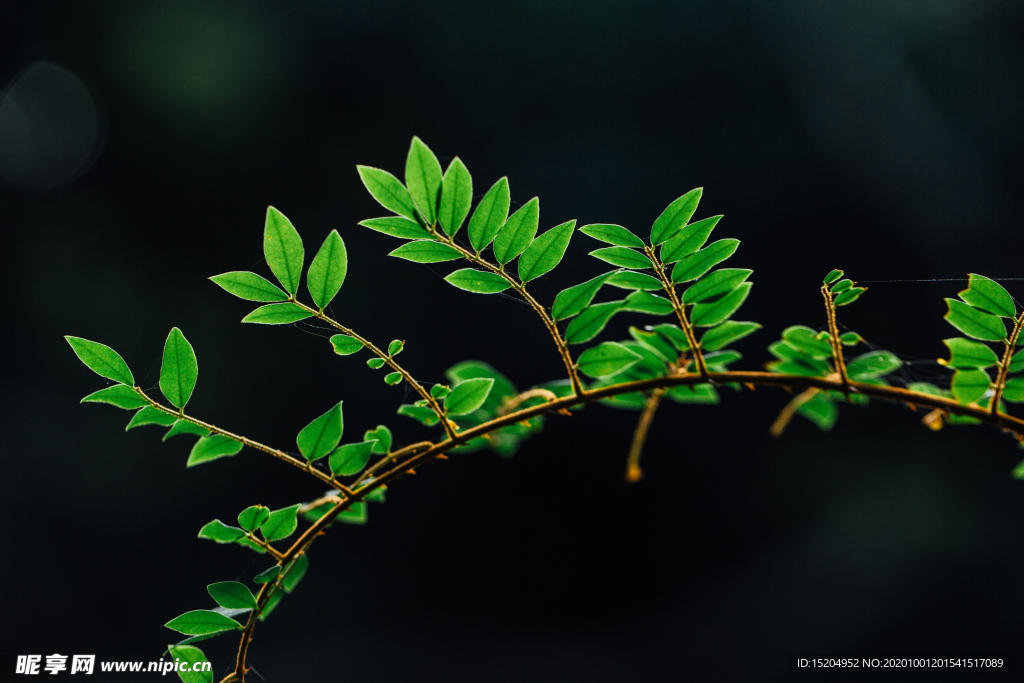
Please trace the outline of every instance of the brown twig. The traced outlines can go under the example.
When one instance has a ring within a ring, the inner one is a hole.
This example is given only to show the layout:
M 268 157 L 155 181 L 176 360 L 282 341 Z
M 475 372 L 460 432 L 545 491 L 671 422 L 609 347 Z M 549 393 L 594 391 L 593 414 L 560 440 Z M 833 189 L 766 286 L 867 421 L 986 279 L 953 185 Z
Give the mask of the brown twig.
M 653 390 L 646 400 L 644 408 L 635 430 L 627 460 L 625 479 L 627 483 L 638 483 L 644 474 L 639 464 L 645 442 L 654 417 L 662 397 L 666 390 L 660 388 Z
M 1024 320 L 1024 312 L 1022 312 L 1019 317 L 1015 319 L 1012 333 L 1008 340 L 1004 342 L 1005 348 L 1002 360 L 1000 364 L 993 397 L 990 408 L 992 415 L 998 414 L 998 408 L 1003 392 L 1007 375 L 1011 361 Z

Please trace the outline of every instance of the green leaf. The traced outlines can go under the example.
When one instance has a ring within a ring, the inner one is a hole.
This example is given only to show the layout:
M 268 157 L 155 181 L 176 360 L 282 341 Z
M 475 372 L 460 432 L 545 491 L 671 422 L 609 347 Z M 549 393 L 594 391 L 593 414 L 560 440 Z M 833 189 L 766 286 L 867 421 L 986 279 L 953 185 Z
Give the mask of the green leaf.
M 679 283 L 694 280 L 705 274 L 715 266 L 732 256 L 738 248 L 740 241 L 735 239 L 724 239 L 715 242 L 708 246 L 680 260 L 674 267 L 672 273 L 672 282 Z
M 213 435 L 200 438 L 193 447 L 186 465 L 190 467 L 224 457 L 233 456 L 242 450 L 243 444 L 238 441 L 222 435 Z
M 1014 469 L 1011 474 L 1014 478 L 1019 480 L 1024 478 L 1024 460 L 1022 460 Z
M 1005 382 L 1002 396 L 1007 402 L 1016 403 L 1024 402 L 1024 377 L 1019 376 L 1010 379 Z
M 620 271 L 613 271 L 599 276 L 581 284 L 565 289 L 556 296 L 552 308 L 552 315 L 555 320 L 562 320 L 573 316 L 584 310 L 591 302 L 601 287 Z
M 291 594 L 292 592 L 304 576 L 308 569 L 309 562 L 308 555 L 304 554 L 292 563 L 291 568 L 284 577 L 282 581 L 282 587 L 287 594 Z
M 327 455 L 336 448 L 343 434 L 343 425 L 342 402 L 339 401 L 336 405 L 304 427 L 297 436 L 297 444 L 300 451 L 307 460 L 314 461 Z
M 177 674 L 183 683 L 212 683 L 213 679 L 212 667 L 208 669 L 209 661 L 199 648 L 184 643 L 170 647 L 168 651 L 170 658 L 176 662 L 181 661 L 182 665 Z
M 413 418 L 426 426 L 435 426 L 438 422 L 437 414 L 431 409 L 426 407 L 404 404 L 397 409 L 397 414 Z
M 242 299 L 263 302 L 275 302 L 284 301 L 289 297 L 286 293 L 264 278 L 252 272 L 235 271 L 209 277 L 212 281 L 228 292 Z
M 297 293 L 304 261 L 304 250 L 302 240 L 289 219 L 271 205 L 267 211 L 264 238 L 264 252 L 266 260 L 271 270 L 285 289 L 293 296 Z
M 611 274 L 610 280 L 609 278 L 606 284 L 624 289 L 651 291 L 656 291 L 662 289 L 662 284 L 658 279 L 646 274 L 632 271 L 619 271 Z
M 990 378 L 984 370 L 975 369 L 958 370 L 954 373 L 951 385 L 951 393 L 956 400 L 963 405 L 975 402 L 984 396 L 990 386 Z
M 183 419 L 178 419 L 166 433 L 161 441 L 165 441 L 169 438 L 182 434 L 196 435 L 202 437 L 206 436 L 211 432 L 205 428 Z
M 762 328 L 760 324 L 753 322 L 726 321 L 720 325 L 706 331 L 700 339 L 700 347 L 707 351 L 712 351 L 724 348 L 735 341 L 747 336 Z
M 371 369 L 378 369 L 384 366 L 385 362 L 382 358 L 372 358 L 367 361 L 367 366 Z
M 280 591 L 274 591 L 263 607 L 260 613 L 259 618 L 261 622 L 265 621 L 274 610 L 284 597 L 284 592 Z
M 705 354 L 705 360 L 709 366 L 719 366 L 724 367 L 729 365 L 742 359 L 742 354 L 732 349 Z
M 666 265 L 680 260 L 697 252 L 706 242 L 714 228 L 723 216 L 718 215 L 694 223 L 687 226 L 674 237 L 666 242 L 661 248 L 661 262 Z
M 977 274 L 971 273 L 969 277 L 969 288 L 959 293 L 961 299 L 971 305 L 984 311 L 1000 316 L 1014 318 L 1016 314 L 1016 308 L 1011 296 L 1003 287 L 993 280 Z
M 646 326 L 646 329 L 655 331 L 671 343 L 679 352 L 689 350 L 690 346 L 685 333 L 678 325 L 665 323 L 653 326 Z
M 942 341 L 950 350 L 951 358 L 945 365 L 958 369 L 985 368 L 990 367 L 999 363 L 999 358 L 991 348 L 984 344 L 963 338 L 951 338 Z
M 363 226 L 390 236 L 408 239 L 435 239 L 432 235 L 415 221 L 399 216 L 368 219 L 359 222 L 358 225 Z
M 837 280 L 843 276 L 844 271 L 836 269 L 832 271 L 824 278 L 823 283 L 825 285 L 829 285 Z
M 394 175 L 381 169 L 359 165 L 357 169 L 364 185 L 370 193 L 381 205 L 397 214 L 412 220 L 416 218 L 413 200 L 408 190 Z
M 360 501 L 352 504 L 350 508 L 341 512 L 338 516 L 338 520 L 344 523 L 351 524 L 365 524 L 368 518 L 368 512 L 367 503 Z
M 511 286 L 504 278 L 493 272 L 476 270 L 471 268 L 466 268 L 455 271 L 443 279 L 459 289 L 475 293 L 490 294 L 505 291 Z
M 368 502 L 385 503 L 385 492 L 387 488 L 385 485 L 380 487 L 376 488 L 367 493 L 364 499 Z
M 332 230 L 327 237 L 310 265 L 307 275 L 307 287 L 314 302 L 321 310 L 327 306 L 339 291 L 345 279 L 347 272 L 347 253 L 345 245 L 337 230 Z
M 610 377 L 634 365 L 641 360 L 641 356 L 619 343 L 613 342 L 605 342 L 595 347 L 585 350 L 579 357 L 577 364 L 580 371 L 589 377 L 596 378 Z
M 450 164 L 443 177 L 441 195 L 438 213 L 438 219 L 444 232 L 450 236 L 454 236 L 460 228 L 470 210 L 472 199 L 472 178 L 464 164 L 459 158 L 455 157 Z
M 749 294 L 752 284 L 748 282 L 740 285 L 724 297 L 713 303 L 706 303 L 696 304 L 691 311 L 691 323 L 695 326 L 713 326 L 729 318 L 742 305 Z
M 440 164 L 433 153 L 419 138 L 414 136 L 407 156 L 405 171 L 405 179 L 409 192 L 421 214 L 428 224 L 433 224 L 437 217 L 437 207 L 442 185 L 442 172 Z
M 198 538 L 208 539 L 221 544 L 230 543 L 237 541 L 245 536 L 245 532 L 241 529 L 225 525 L 219 520 L 215 519 L 202 527 L 199 532 Z
M 804 353 L 816 359 L 826 359 L 832 357 L 832 348 L 830 342 L 825 339 L 818 339 L 818 333 L 809 327 L 797 325 L 790 327 L 783 331 L 782 338 Z
M 666 392 L 666 396 L 677 403 L 686 404 L 718 404 L 720 400 L 718 395 L 713 386 L 706 384 L 700 384 L 692 386 L 674 386 Z
M 186 635 L 199 635 L 239 629 L 244 627 L 234 620 L 217 612 L 206 610 L 194 610 L 181 615 L 168 622 L 165 626 Z
M 473 249 L 478 253 L 488 246 L 495 237 L 506 221 L 510 204 L 510 194 L 507 177 L 502 177 L 491 187 L 478 204 L 470 220 L 468 228 L 468 235 Z
M 591 306 L 587 308 L 569 323 L 565 333 L 565 339 L 567 343 L 572 344 L 584 343 L 596 337 L 604 328 L 613 315 L 622 309 L 625 301 L 615 301 Z
M 241 322 L 275 325 L 288 324 L 311 317 L 311 313 L 293 303 L 283 303 L 279 304 L 270 304 L 256 309 L 243 318 Z
M 539 219 L 539 199 L 534 197 L 509 217 L 494 238 L 493 251 L 499 264 L 504 265 L 523 253 L 534 239 L 537 231 Z
M 147 406 L 136 412 L 126 427 L 126 431 L 141 426 L 151 424 L 156 424 L 162 426 L 167 426 L 171 425 L 177 420 L 176 416 L 159 409 L 152 406 Z
M 132 387 L 122 384 L 118 384 L 95 392 L 81 399 L 80 403 L 91 402 L 96 402 L 107 403 L 123 409 L 136 409 L 148 405 L 148 402 L 139 395 Z
M 811 373 L 797 371 L 791 368 L 781 369 L 772 366 L 771 371 L 814 376 L 824 376 L 831 372 L 830 366 L 824 361 L 812 358 L 801 351 L 795 346 L 784 340 L 779 340 L 768 347 L 769 352 L 784 361 L 791 361 L 796 364 L 811 369 Z
M 400 340 L 393 340 L 388 347 L 388 355 L 393 357 L 401 353 L 404 348 L 404 343 Z
M 288 537 L 297 529 L 297 514 L 301 504 L 296 504 L 289 507 L 270 512 L 266 521 L 260 526 L 260 530 L 265 540 L 269 542 L 280 540 Z
M 863 343 L 864 339 L 856 332 L 848 332 L 840 335 L 840 343 L 845 346 L 854 346 L 859 343 Z
M 403 378 L 401 372 L 393 372 L 386 375 L 384 379 L 385 383 L 391 386 L 397 385 L 401 382 Z
M 329 461 L 331 472 L 337 475 L 347 476 L 357 474 L 364 469 L 377 442 L 373 441 L 363 441 L 365 442 L 343 445 L 331 454 Z
M 92 370 L 101 376 L 129 386 L 134 386 L 134 378 L 128 367 L 119 354 L 109 347 L 99 343 L 72 336 L 64 336 L 80 360 Z
M 643 240 L 624 227 L 612 224 L 592 224 L 580 228 L 580 231 L 589 236 L 604 242 L 612 244 L 616 246 L 642 248 L 645 246 Z
M 589 254 L 594 257 L 617 266 L 639 270 L 651 268 L 653 267 L 651 260 L 646 256 L 630 248 L 618 246 L 614 247 L 607 247 L 595 250 Z
M 815 424 L 824 431 L 830 430 L 835 424 L 838 414 L 838 409 L 836 405 L 822 393 L 818 393 L 798 408 L 797 412 Z
M 358 340 L 350 336 L 342 334 L 338 334 L 331 337 L 330 340 L 335 353 L 339 355 L 350 355 L 355 353 L 363 348 L 363 344 Z
M 388 255 L 418 263 L 434 263 L 455 260 L 461 258 L 461 254 L 454 248 L 448 245 L 428 240 L 417 240 L 407 243 L 390 252 Z
M 465 415 L 473 412 L 483 405 L 494 384 L 495 380 L 491 378 L 477 378 L 465 380 L 453 386 L 444 403 L 447 413 L 451 415 Z
M 621 310 L 626 311 L 646 313 L 656 315 L 667 315 L 673 312 L 673 307 L 671 302 L 664 297 L 652 294 L 645 291 L 639 290 L 631 293 L 624 301 Z
M 702 192 L 702 188 L 697 188 L 688 192 L 671 203 L 656 220 L 651 230 L 651 244 L 656 246 L 675 236 L 687 223 L 697 208 Z
M 737 269 L 727 268 L 708 273 L 683 293 L 682 302 L 686 304 L 709 303 L 716 301 L 731 292 L 751 275 L 753 271 L 748 269 Z
M 256 599 L 246 585 L 236 581 L 225 581 L 208 585 L 207 589 L 212 598 L 222 607 L 226 609 L 257 609 Z
M 839 294 L 848 290 L 853 287 L 853 280 L 845 279 L 840 281 L 833 286 L 830 291 L 834 294 Z
M 262 555 L 266 554 L 266 550 L 261 546 L 249 538 L 242 538 L 237 541 L 236 544 L 251 550 L 256 553 Z
M 436 384 L 430 387 L 430 395 L 435 398 L 443 398 L 450 393 L 450 389 L 447 385 Z
M 889 374 L 902 366 L 902 361 L 892 352 L 882 350 L 870 352 L 856 357 L 846 363 L 847 374 L 850 379 L 857 380 L 866 380 L 881 377 Z
M 673 346 L 668 342 L 661 335 L 654 331 L 643 331 L 634 326 L 630 326 L 628 331 L 631 336 L 641 346 L 645 348 L 658 357 L 661 362 L 670 362 L 676 360 L 678 354 Z M 662 367 L 659 372 L 664 369 Z
M 364 441 L 377 441 L 373 448 L 373 453 L 380 454 L 386 454 L 390 450 L 392 443 L 392 434 L 386 426 L 379 424 L 375 430 L 369 430 L 364 433 Z
M 257 584 L 265 584 L 272 583 L 280 575 L 281 569 L 281 565 L 275 565 L 259 573 L 253 577 L 253 582 Z
M 197 361 L 193 348 L 183 335 L 178 327 L 173 327 L 166 340 L 163 353 L 159 384 L 162 392 L 169 402 L 179 409 L 183 409 L 187 403 L 194 389 L 197 379 Z
M 238 521 L 241 527 L 247 531 L 255 531 L 267 521 L 270 513 L 269 508 L 261 505 L 255 505 L 247 508 L 238 515 Z
M 867 288 L 861 287 L 854 287 L 844 291 L 833 299 L 833 305 L 837 307 L 847 305 L 855 301 L 865 292 Z
M 1019 349 L 1012 357 L 1009 364 L 1008 372 L 1015 373 L 1024 370 L 1024 349 Z
M 535 239 L 522 254 L 518 263 L 518 270 L 519 276 L 523 283 L 537 278 L 549 272 L 559 264 L 563 257 L 570 241 L 576 221 L 573 219 L 549 230 Z
M 480 361 L 464 361 L 449 368 L 445 373 L 446 377 L 454 384 L 470 379 L 485 378 L 494 379 L 494 384 L 487 399 L 481 409 L 490 412 L 495 412 L 501 405 L 504 398 L 515 396 L 518 392 L 510 380 L 503 374 L 488 364 Z
M 1006 328 L 1004 322 L 998 317 L 978 310 L 969 305 L 955 299 L 947 298 L 946 301 L 949 308 L 944 317 L 949 323 L 970 337 L 977 339 L 993 341 L 1003 341 L 1006 337 Z

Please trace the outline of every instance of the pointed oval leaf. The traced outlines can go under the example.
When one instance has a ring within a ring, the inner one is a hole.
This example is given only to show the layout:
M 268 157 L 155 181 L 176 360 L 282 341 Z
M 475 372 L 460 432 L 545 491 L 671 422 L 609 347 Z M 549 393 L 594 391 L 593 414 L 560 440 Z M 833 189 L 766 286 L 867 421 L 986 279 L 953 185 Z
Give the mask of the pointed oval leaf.
M 839 294 L 848 290 L 852 288 L 854 284 L 852 280 L 847 279 L 843 279 L 838 282 L 832 287 L 830 291 L 834 294 Z
M 549 230 L 535 239 L 523 253 L 518 262 L 518 271 L 520 279 L 524 283 L 537 278 L 549 272 L 559 264 L 563 257 L 570 241 L 576 221 L 573 219 Z
M 862 287 L 852 287 L 835 296 L 833 303 L 836 307 L 850 304 L 857 300 L 868 288 Z
M 357 474 L 364 469 L 374 449 L 378 442 L 369 440 L 361 443 L 347 444 L 342 446 L 332 453 L 329 460 L 331 472 L 341 476 L 349 476 Z
M 332 230 L 327 237 L 311 264 L 307 273 L 307 287 L 314 302 L 321 310 L 326 307 L 339 291 L 345 279 L 347 272 L 347 253 L 345 245 L 337 230 Z
M 488 364 L 480 361 L 470 361 L 458 363 L 445 371 L 445 375 L 453 385 L 468 379 L 485 378 L 493 379 L 494 383 L 487 400 L 482 407 L 483 411 L 494 412 L 500 407 L 504 398 L 513 396 L 518 393 L 511 381 L 503 374 Z
M 137 409 L 148 405 L 148 401 L 142 398 L 132 387 L 122 384 L 118 384 L 95 392 L 81 399 L 80 403 L 91 402 L 98 402 L 107 403 L 123 409 Z
M 722 298 L 747 279 L 754 272 L 749 269 L 724 268 L 707 274 L 683 293 L 682 302 L 687 304 L 694 303 L 710 303 Z
M 577 363 L 579 370 L 588 376 L 596 379 L 609 377 L 629 368 L 641 360 L 641 356 L 623 345 L 615 342 L 605 342 L 595 347 L 585 350 L 580 356 Z
M 455 249 L 448 245 L 428 240 L 416 240 L 403 245 L 389 253 L 388 255 L 418 263 L 434 263 L 455 260 L 461 258 L 461 254 Z
M 213 683 L 213 673 L 209 661 L 201 650 L 194 646 L 186 644 L 180 644 L 169 648 L 168 653 L 171 659 L 177 662 L 181 661 L 181 665 L 177 672 L 182 683 Z
M 671 203 L 656 220 L 651 230 L 651 244 L 657 246 L 673 237 L 686 226 L 696 209 L 702 194 L 702 188 L 697 188 L 688 192 Z
M 811 421 L 824 431 L 830 430 L 834 425 L 837 419 L 838 413 L 838 409 L 834 402 L 822 394 L 818 393 L 799 407 L 796 412 Z
M 307 554 L 303 554 L 294 562 L 283 579 L 282 584 L 285 593 L 291 594 L 292 592 L 304 576 L 308 569 L 309 560 Z
M 671 264 L 697 252 L 706 242 L 714 228 L 723 216 L 719 215 L 704 219 L 688 225 L 674 237 L 665 243 L 661 248 L 660 258 L 663 264 Z
M 993 280 L 977 274 L 971 273 L 969 277 L 969 288 L 959 293 L 960 298 L 969 304 L 984 311 L 1000 316 L 1013 318 L 1016 314 L 1016 307 L 1010 294 L 999 284 Z
M 185 466 L 190 467 L 221 458 L 235 455 L 242 450 L 243 446 L 241 442 L 222 435 L 215 434 L 201 438 L 194 446 Z
M 620 271 L 612 274 L 611 278 L 607 282 L 609 285 L 625 289 L 652 291 L 656 291 L 662 289 L 662 284 L 658 279 L 646 274 L 632 271 Z
M 457 233 L 469 212 L 472 200 L 472 179 L 468 170 L 459 158 L 455 157 L 450 164 L 443 177 L 441 194 L 438 212 L 438 219 L 444 232 L 449 236 L 453 236 Z
M 552 308 L 552 315 L 555 320 L 561 320 L 574 316 L 588 306 L 601 287 L 620 271 L 612 271 L 575 286 L 565 289 L 556 296 Z
M 459 289 L 475 293 L 490 294 L 504 291 L 511 287 L 511 284 L 498 274 L 487 271 L 481 271 L 470 268 L 466 268 L 455 271 L 443 279 Z
M 874 379 L 889 374 L 902 366 L 902 361 L 892 352 L 882 350 L 870 352 L 856 357 L 846 363 L 847 375 L 854 380 L 863 380 Z
M 269 304 L 256 309 L 243 318 L 241 322 L 249 323 L 275 325 L 288 324 L 311 317 L 313 314 L 293 303 L 281 303 L 279 304 Z
M 449 415 L 463 415 L 471 413 L 478 409 L 486 400 L 494 384 L 495 380 L 491 378 L 478 378 L 461 381 L 453 387 L 443 403 Z
M 240 623 L 220 613 L 209 610 L 194 610 L 179 616 L 165 624 L 166 627 L 187 635 L 200 635 L 244 628 Z
M 388 350 L 388 355 L 392 357 L 396 356 L 404 350 L 404 343 L 400 340 L 394 340 L 389 343 Z
M 268 507 L 260 505 L 255 505 L 247 508 L 238 515 L 238 521 L 241 527 L 247 531 L 256 531 L 269 517 L 270 512 Z
M 350 355 L 355 353 L 363 348 L 362 342 L 348 335 L 340 334 L 331 336 L 330 341 L 335 353 L 339 355 Z
M 473 249 L 478 253 L 488 246 L 505 223 L 507 218 L 510 205 L 510 194 L 507 177 L 502 177 L 491 187 L 478 204 L 470 220 L 468 228 L 468 235 Z
M 162 392 L 169 402 L 179 409 L 183 409 L 187 403 L 194 389 L 197 379 L 197 361 L 193 348 L 178 328 L 173 327 L 166 340 L 163 353 L 159 384 Z
M 308 460 L 313 461 L 326 456 L 337 447 L 343 433 L 342 401 L 337 404 L 303 428 L 297 436 L 297 444 L 302 455 Z
M 680 260 L 674 267 L 672 273 L 672 281 L 677 284 L 699 278 L 720 263 L 732 256 L 738 248 L 741 241 L 734 239 L 719 240 L 704 248 Z
M 744 302 L 747 297 L 752 286 L 752 283 L 747 282 L 740 285 L 725 296 L 713 303 L 701 304 L 696 304 L 691 311 L 691 323 L 695 326 L 712 326 L 724 321 L 733 315 Z
M 225 525 L 219 520 L 215 519 L 202 527 L 199 532 L 198 538 L 212 540 L 218 543 L 232 543 L 244 537 L 246 533 L 241 529 Z
M 266 520 L 260 527 L 260 531 L 266 541 L 270 542 L 284 539 L 290 536 L 297 529 L 297 514 L 301 504 L 296 504 L 292 506 L 270 512 Z
M 246 300 L 264 302 L 277 302 L 287 300 L 288 296 L 285 292 L 264 278 L 252 272 L 234 271 L 210 277 L 209 279 L 231 294 Z
M 613 315 L 622 309 L 625 303 L 624 301 L 611 302 L 593 305 L 587 308 L 569 323 L 565 333 L 565 339 L 567 343 L 572 344 L 584 343 L 596 337 L 604 328 Z
M 419 138 L 414 136 L 407 156 L 405 171 L 406 184 L 413 201 L 428 224 L 432 224 L 436 221 L 438 201 L 442 185 L 442 169 L 435 155 Z
M 1002 396 L 1007 402 L 1018 403 L 1024 402 L 1024 377 L 1014 377 L 1005 382 Z
M 267 211 L 264 236 L 264 254 L 269 267 L 286 291 L 293 296 L 297 293 L 304 261 L 304 250 L 302 240 L 290 220 L 274 207 L 270 206 Z
M 1021 372 L 1024 368 L 1024 349 L 1020 349 L 1013 355 L 1009 364 L 1008 372 L 1012 373 Z
M 120 355 L 111 348 L 102 344 L 73 336 L 64 336 L 80 360 L 92 370 L 101 376 L 129 386 L 134 386 L 134 378 L 128 367 Z
M 379 369 L 384 366 L 385 360 L 381 358 L 372 358 L 367 361 L 367 366 L 371 369 Z
M 399 384 L 403 378 L 402 374 L 399 372 L 394 372 L 387 374 L 384 378 L 385 383 L 392 386 Z
M 609 243 L 617 246 L 641 248 L 645 246 L 643 240 L 627 229 L 619 225 L 611 224 L 592 224 L 580 228 L 581 232 L 601 241 Z
M 256 599 L 246 585 L 236 581 L 225 581 L 207 585 L 208 592 L 218 605 L 226 609 L 257 609 Z
M 984 344 L 963 338 L 953 338 L 943 340 L 944 344 L 949 348 L 951 357 L 945 365 L 957 369 L 987 368 L 999 364 L 999 358 L 991 348 Z
M 359 222 L 358 225 L 363 226 L 375 231 L 394 237 L 410 239 L 433 239 L 434 237 L 418 223 L 400 216 L 367 219 Z
M 126 431 L 143 425 L 154 424 L 162 426 L 170 426 L 177 420 L 177 416 L 155 407 L 147 406 L 136 412 L 126 427 Z
M 399 407 L 397 414 L 409 417 L 416 420 L 427 427 L 438 424 L 438 416 L 433 410 L 427 407 L 406 404 Z
M 496 259 L 503 266 L 524 252 L 536 235 L 539 222 L 539 198 L 534 197 L 509 217 L 494 238 L 493 250 Z
M 265 584 L 273 582 L 280 575 L 281 569 L 281 565 L 275 565 L 259 573 L 253 577 L 253 582 L 259 584 Z
M 404 185 L 392 174 L 384 170 L 372 167 L 359 165 L 357 169 L 364 185 L 370 193 L 381 205 L 395 213 L 414 221 L 416 217 L 414 205 L 411 195 Z
M 588 254 L 594 257 L 617 266 L 639 270 L 648 269 L 654 266 L 648 257 L 630 248 L 617 246 L 598 249 Z
M 845 272 L 837 269 L 830 272 L 823 280 L 823 285 L 829 285 L 842 277 Z
M 956 400 L 964 406 L 977 401 L 983 397 L 990 387 L 990 378 L 984 370 L 978 369 L 968 369 L 964 370 L 957 370 L 954 374 L 951 384 L 951 393 Z
M 826 359 L 831 357 L 833 352 L 831 344 L 826 337 L 819 340 L 818 333 L 809 327 L 797 325 L 790 327 L 783 331 L 782 338 L 804 353 L 816 359 Z
M 713 351 L 724 348 L 735 341 L 745 337 L 762 328 L 760 324 L 753 322 L 726 321 L 720 325 L 706 331 L 700 339 L 700 347 L 707 351 Z
M 947 298 L 948 310 L 944 317 L 948 322 L 965 334 L 972 338 L 991 341 L 1003 341 L 1006 337 L 1006 327 L 1001 318 L 978 310 L 967 304 L 955 299 Z
M 848 332 L 840 335 L 840 343 L 845 346 L 854 346 L 859 343 L 864 343 L 865 340 L 856 332 Z
M 672 303 L 664 297 L 652 294 L 645 291 L 640 290 L 632 292 L 625 300 L 621 308 L 622 311 L 638 312 L 656 315 L 668 315 L 674 311 Z
M 166 433 L 161 440 L 164 441 L 174 436 L 182 434 L 196 435 L 202 437 L 206 436 L 210 434 L 210 430 L 183 419 L 178 419 Z
M 674 361 L 678 355 L 673 346 L 664 339 L 661 335 L 654 331 L 643 331 L 634 326 L 630 326 L 629 331 L 630 335 L 638 344 L 657 356 L 662 363 Z

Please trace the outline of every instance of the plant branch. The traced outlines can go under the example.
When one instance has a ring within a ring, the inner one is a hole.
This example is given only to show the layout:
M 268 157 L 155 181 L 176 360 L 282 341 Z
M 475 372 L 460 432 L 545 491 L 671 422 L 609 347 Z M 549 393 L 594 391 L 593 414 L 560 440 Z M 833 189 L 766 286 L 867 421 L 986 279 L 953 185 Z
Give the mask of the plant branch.
M 644 252 L 650 258 L 664 290 L 667 294 L 690 346 L 698 372 L 706 381 L 709 376 L 705 360 L 697 342 L 693 328 L 686 316 L 685 306 L 679 299 L 674 285 L 665 273 L 665 267 L 660 261 L 653 247 L 644 246 Z
M 833 354 L 833 360 L 842 383 L 844 394 L 848 395 L 849 391 L 849 381 L 843 356 L 842 347 L 837 326 L 835 308 L 831 292 L 828 285 L 823 285 L 821 289 L 824 298 L 827 314 L 830 340 Z
M 661 387 L 651 392 L 647 399 L 640 419 L 635 430 L 628 457 L 625 477 L 626 483 L 634 483 L 639 482 L 643 475 L 639 463 L 648 432 L 662 397 L 666 390 Z
M 1005 349 L 995 385 L 994 394 L 990 408 L 993 415 L 998 414 L 998 407 L 1004 390 L 1006 378 L 1014 351 L 1021 329 L 1024 324 L 1024 312 L 1022 312 L 1019 317 L 1014 320 L 1014 327 L 1010 337 L 1005 343 Z
M 769 432 L 774 437 L 780 437 L 796 413 L 800 408 L 817 394 L 820 390 L 814 386 L 806 390 L 795 397 L 785 406 L 771 426 Z

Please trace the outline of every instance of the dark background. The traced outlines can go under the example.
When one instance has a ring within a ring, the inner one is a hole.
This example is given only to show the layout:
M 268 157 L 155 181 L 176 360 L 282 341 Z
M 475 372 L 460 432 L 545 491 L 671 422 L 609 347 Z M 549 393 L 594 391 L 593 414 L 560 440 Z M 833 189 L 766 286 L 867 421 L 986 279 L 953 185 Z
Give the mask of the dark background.
M 706 187 L 697 217 L 726 214 L 715 235 L 744 241 L 730 265 L 755 268 L 756 287 L 738 318 L 763 322 L 764 330 L 736 345 L 752 370 L 770 358 L 764 348 L 789 324 L 824 325 L 818 283 L 835 266 L 859 280 L 1022 277 L 1021 190 L 1024 185 L 1024 7 L 1014 2 L 958 0 L 643 2 L 160 2 L 4 2 L 0 8 L 0 231 L 5 276 L 3 430 L 2 674 L 12 679 L 16 654 L 96 654 L 100 660 L 152 660 L 176 637 L 161 624 L 187 610 L 211 607 L 205 584 L 249 577 L 269 563 L 244 549 L 196 540 L 199 527 L 256 503 L 281 507 L 322 493 L 299 472 L 255 451 L 186 471 L 187 437 L 161 444 L 156 428 L 122 432 L 128 413 L 78 400 L 106 384 L 78 362 L 61 335 L 99 340 L 119 350 L 144 388 L 156 385 L 163 339 L 177 325 L 196 347 L 201 373 L 189 413 L 289 451 L 299 428 L 343 399 L 348 441 L 385 422 L 404 445 L 429 433 L 394 411 L 404 397 L 358 358 L 335 357 L 325 339 L 292 327 L 242 326 L 238 321 L 252 308 L 204 279 L 220 272 L 251 269 L 269 275 L 260 250 L 264 212 L 273 203 L 295 222 L 310 258 L 331 228 L 345 238 L 350 260 L 348 280 L 333 306 L 336 317 L 380 343 L 405 338 L 404 364 L 428 383 L 460 359 L 485 359 L 524 387 L 561 376 L 560 360 L 530 309 L 509 299 L 460 293 L 440 279 L 452 268 L 421 266 L 385 257 L 399 242 L 355 225 L 384 212 L 364 190 L 353 167 L 360 162 L 401 174 L 410 137 L 419 134 L 445 163 L 458 154 L 473 173 L 477 195 L 507 173 L 515 204 L 542 197 L 541 229 L 569 220 L 621 223 L 644 235 L 664 206 L 693 186 Z M 782 680 L 787 652 L 980 653 L 1020 657 L 1024 629 L 1024 485 L 1009 476 L 1020 455 L 1011 439 L 987 428 L 925 430 L 911 411 L 895 406 L 845 407 L 830 434 L 799 418 L 778 441 L 766 431 L 788 396 L 767 388 L 724 396 L 720 407 L 666 405 L 656 418 L 644 459 L 646 481 L 627 487 L 621 476 L 636 414 L 602 407 L 555 419 L 512 460 L 485 453 L 458 456 L 396 482 L 365 528 L 339 525 L 315 547 L 305 582 L 257 632 L 249 661 L 266 680 L 487 681 Z M 841 315 L 845 325 L 911 361 L 908 379 L 948 376 L 934 362 L 953 331 L 941 317 L 959 282 L 880 283 Z M 532 287 L 543 300 L 608 268 L 585 254 L 598 243 L 577 234 L 561 268 Z M 203 645 L 221 677 L 231 664 L 236 640 L 228 635 Z M 627 325 L 652 322 L 636 314 L 619 316 L 601 339 L 623 339 Z

